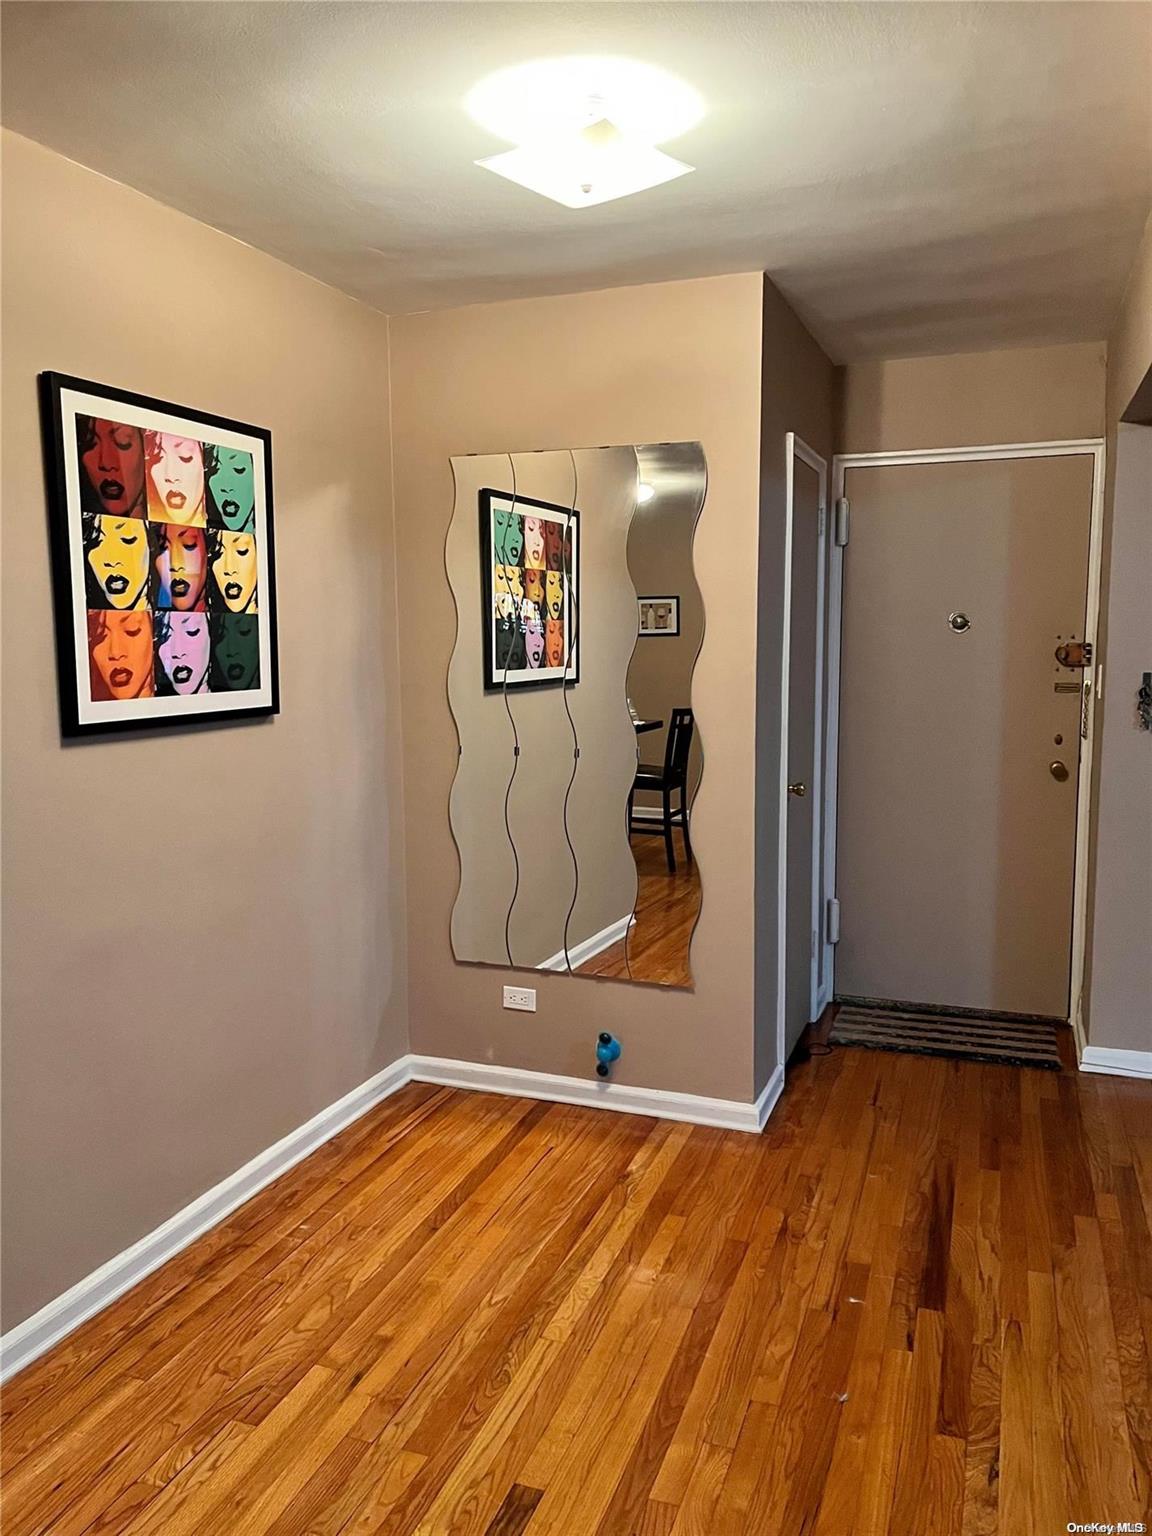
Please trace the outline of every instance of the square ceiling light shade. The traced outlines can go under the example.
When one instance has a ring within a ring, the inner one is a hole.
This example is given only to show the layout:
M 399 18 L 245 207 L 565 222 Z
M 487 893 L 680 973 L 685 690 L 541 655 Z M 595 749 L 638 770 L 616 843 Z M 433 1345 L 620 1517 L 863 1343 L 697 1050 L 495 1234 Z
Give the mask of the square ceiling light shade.
M 627 196 L 681 177 L 695 168 L 648 144 L 626 138 L 609 122 L 600 122 L 569 136 L 536 144 L 528 144 L 476 161 L 478 165 L 565 206 L 573 209 L 591 206 Z

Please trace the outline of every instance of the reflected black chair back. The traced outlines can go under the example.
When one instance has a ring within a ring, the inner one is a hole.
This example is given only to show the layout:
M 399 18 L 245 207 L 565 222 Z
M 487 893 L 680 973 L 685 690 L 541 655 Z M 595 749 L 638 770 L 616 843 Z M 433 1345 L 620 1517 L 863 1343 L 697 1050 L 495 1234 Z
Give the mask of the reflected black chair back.
M 673 708 L 671 715 L 666 744 L 664 776 L 669 783 L 682 786 L 686 784 L 689 759 L 694 729 L 693 711 L 689 708 Z

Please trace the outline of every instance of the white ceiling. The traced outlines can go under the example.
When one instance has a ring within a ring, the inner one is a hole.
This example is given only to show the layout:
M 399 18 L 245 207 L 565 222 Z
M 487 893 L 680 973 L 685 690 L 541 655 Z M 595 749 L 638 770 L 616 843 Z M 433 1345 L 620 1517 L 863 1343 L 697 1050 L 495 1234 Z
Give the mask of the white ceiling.
M 1112 322 L 1152 199 L 1152 5 L 1140 3 L 844 4 L 736 3 L 358 3 L 149 0 L 9 0 L 3 7 L 3 114 L 6 125 L 392 313 L 732 271 L 766 269 L 837 360 L 1101 338 Z M 701 126 L 663 148 L 699 167 L 695 174 L 621 202 L 570 212 L 472 166 L 473 159 L 507 147 L 468 120 L 459 103 L 476 79 L 509 62 L 567 52 L 621 53 L 654 62 L 692 82 L 710 104 Z

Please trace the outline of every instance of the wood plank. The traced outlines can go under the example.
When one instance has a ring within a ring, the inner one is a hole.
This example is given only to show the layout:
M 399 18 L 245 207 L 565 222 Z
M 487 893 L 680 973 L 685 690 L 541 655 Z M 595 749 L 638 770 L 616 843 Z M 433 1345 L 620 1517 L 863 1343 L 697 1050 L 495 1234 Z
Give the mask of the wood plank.
M 514 1484 L 487 1528 L 485 1536 L 520 1536 L 530 1521 L 543 1495 L 542 1490 Z

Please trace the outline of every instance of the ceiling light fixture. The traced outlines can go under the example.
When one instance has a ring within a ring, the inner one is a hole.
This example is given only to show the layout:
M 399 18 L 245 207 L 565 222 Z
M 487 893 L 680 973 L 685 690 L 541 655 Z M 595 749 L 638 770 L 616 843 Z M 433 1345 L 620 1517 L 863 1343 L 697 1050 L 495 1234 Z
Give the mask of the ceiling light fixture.
M 476 164 L 571 208 L 593 206 L 670 181 L 695 169 L 654 147 L 658 142 L 682 134 L 697 123 L 705 112 L 701 96 L 691 87 L 651 65 L 625 59 L 578 57 L 536 61 L 504 69 L 480 82 L 467 97 L 466 108 L 478 123 L 515 144 L 517 148 L 478 160 Z

